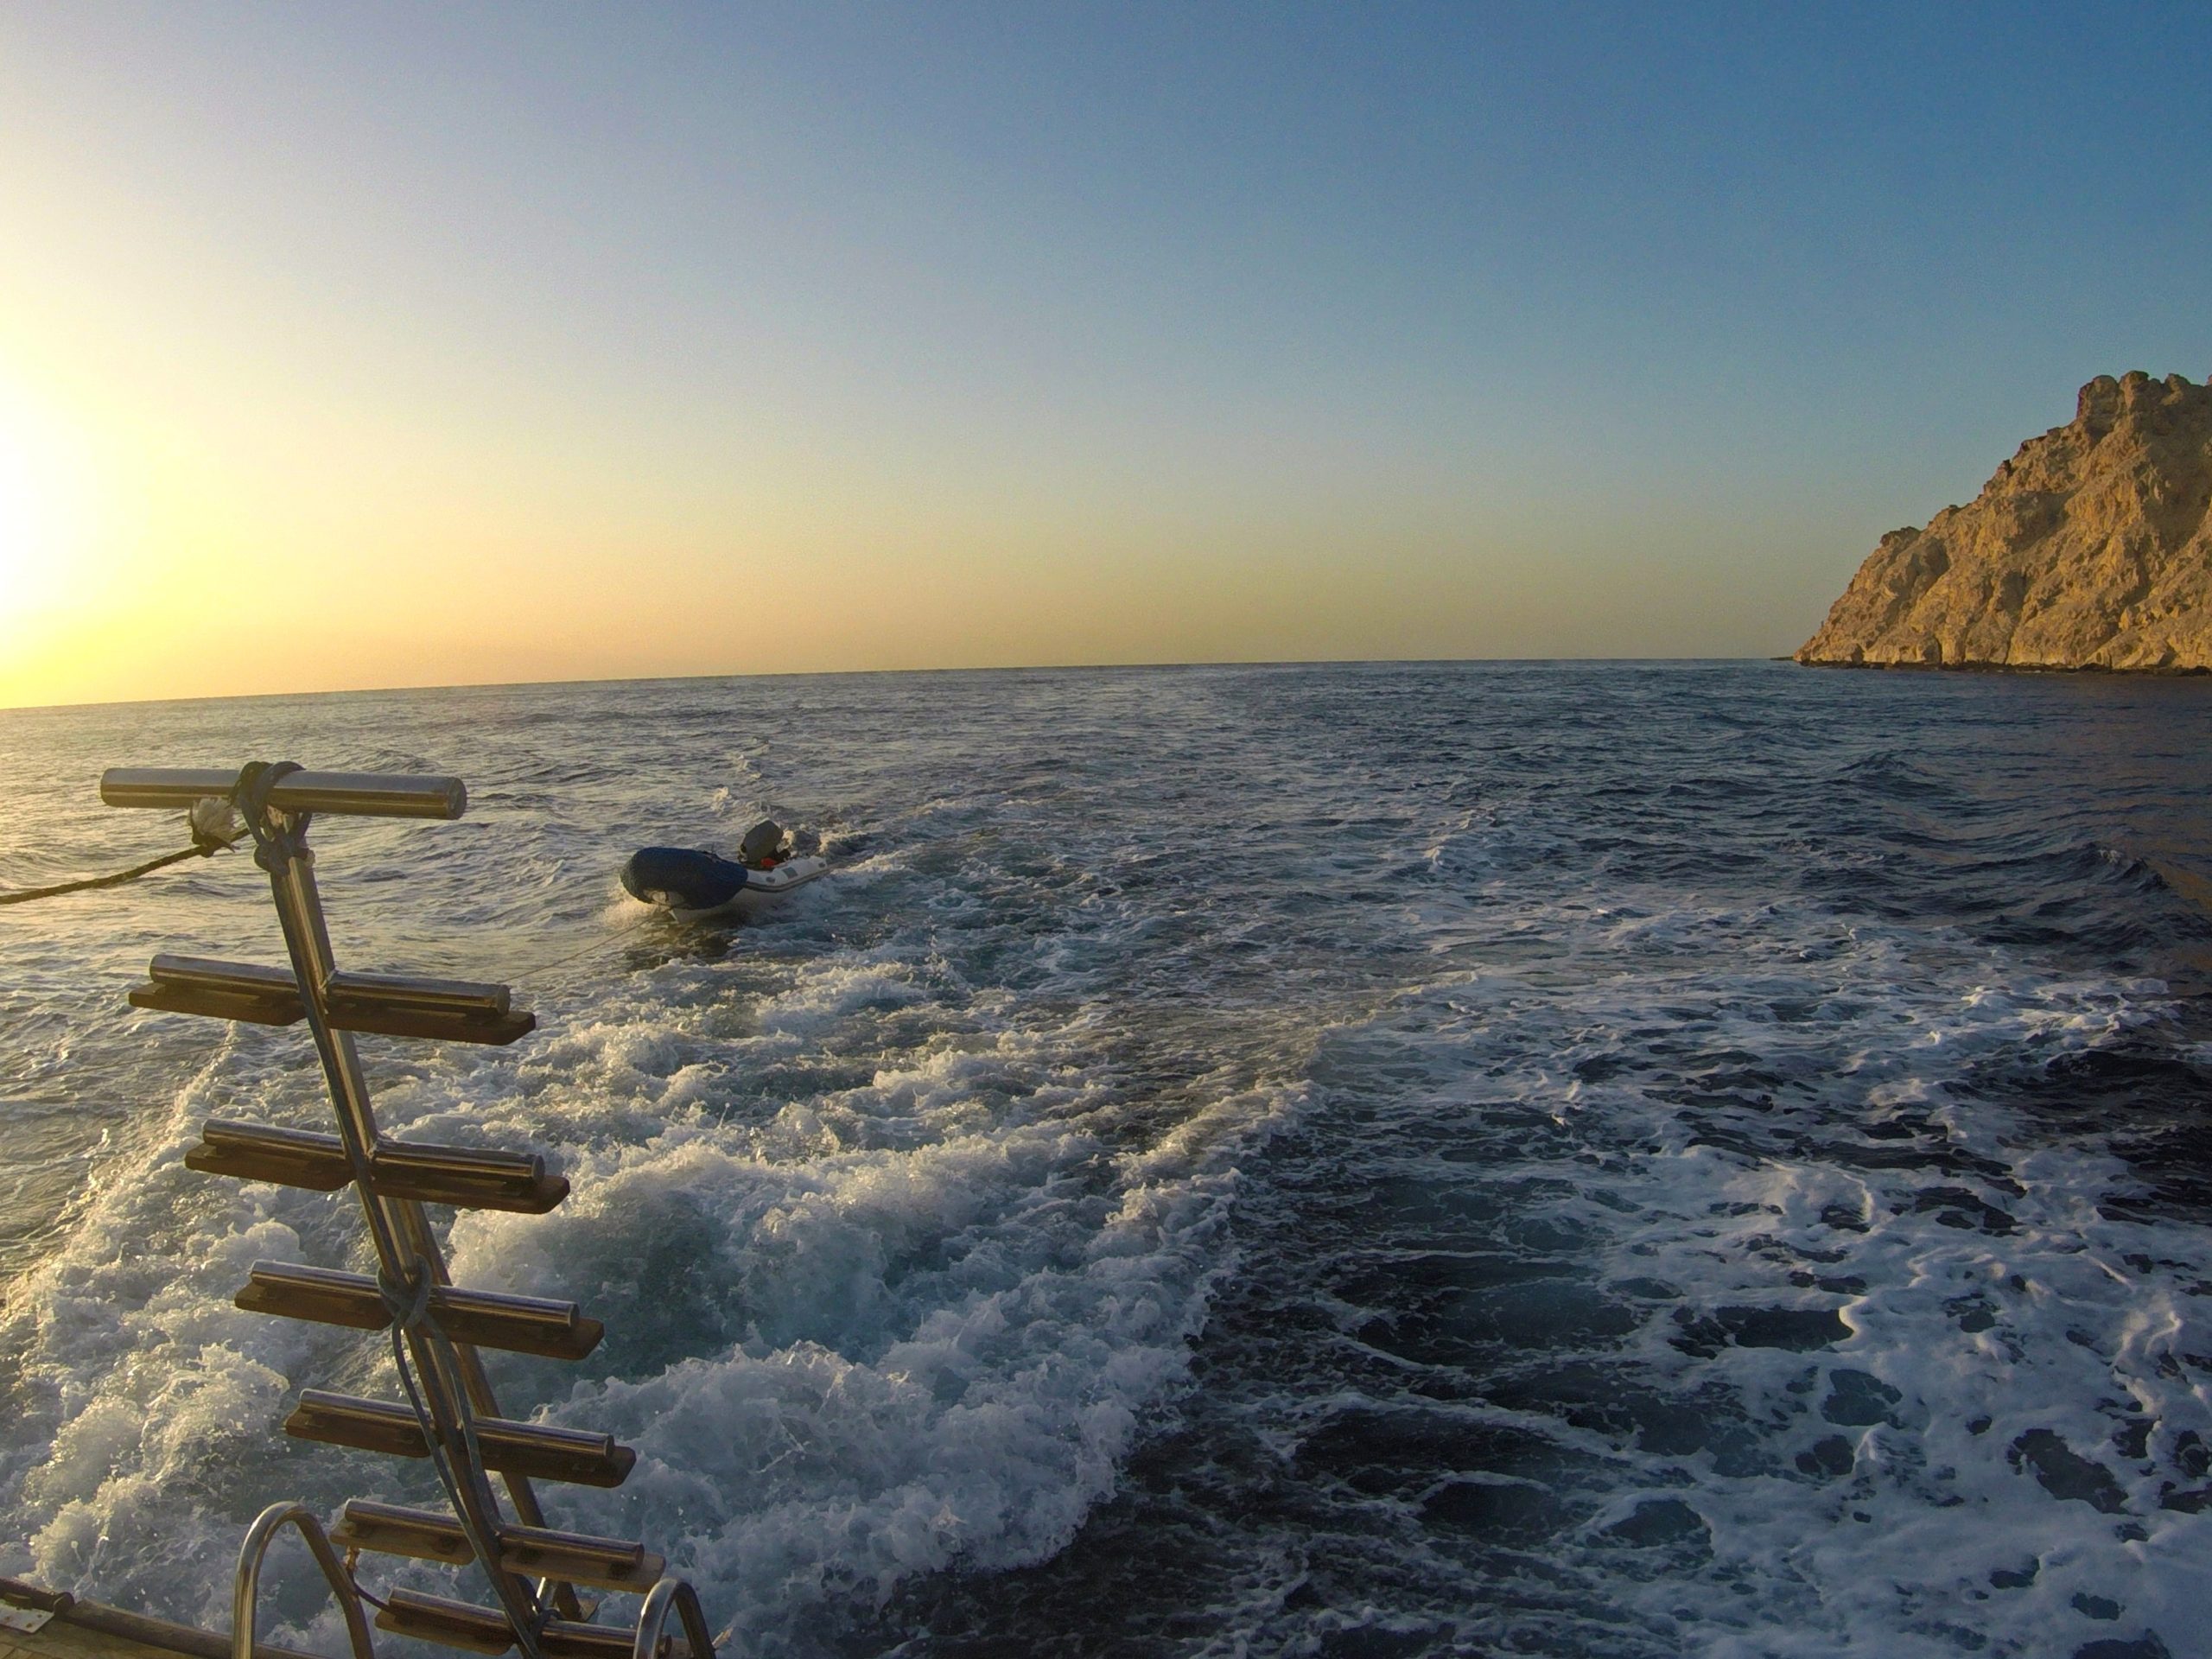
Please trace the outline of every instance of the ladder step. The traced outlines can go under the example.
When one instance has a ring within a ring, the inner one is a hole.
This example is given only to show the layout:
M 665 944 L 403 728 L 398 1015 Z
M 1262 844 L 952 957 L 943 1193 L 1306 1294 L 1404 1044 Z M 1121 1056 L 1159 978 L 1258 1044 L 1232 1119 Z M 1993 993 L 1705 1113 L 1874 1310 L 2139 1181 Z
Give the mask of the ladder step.
M 304 1018 L 305 1010 L 294 978 L 289 970 L 231 964 L 204 959 L 161 955 L 149 965 L 148 983 L 133 988 L 127 995 L 130 1005 L 156 1011 L 187 1013 L 274 1026 L 289 1026 Z
M 393 1589 L 374 1621 L 379 1630 L 487 1655 L 500 1654 L 513 1643 L 513 1634 L 504 1614 L 493 1608 L 404 1589 Z M 538 1636 L 538 1646 L 545 1659 L 628 1659 L 635 1643 L 632 1631 L 554 1618 L 547 1623 Z M 662 1656 L 680 1652 L 671 1637 L 664 1636 L 658 1649 Z
M 252 1267 L 248 1283 L 234 1295 L 233 1304 L 243 1310 L 369 1331 L 383 1330 L 391 1325 L 391 1316 L 380 1299 L 374 1281 L 365 1276 L 297 1265 L 260 1262 Z
M 549 1620 L 539 1637 L 539 1644 L 545 1659 L 630 1659 L 635 1645 L 635 1634 L 632 1630 L 559 1619 Z M 673 1637 L 663 1635 L 656 1659 L 666 1659 L 676 1651 Z
M 374 1622 L 378 1630 L 486 1655 L 501 1655 L 514 1644 L 514 1633 L 505 1614 L 494 1609 L 399 1587 L 387 1591 L 384 1606 L 378 1610 Z
M 541 1155 L 385 1140 L 372 1154 L 374 1187 L 381 1196 L 534 1214 L 545 1213 L 563 1201 L 569 1189 L 565 1178 L 548 1173 Z M 352 1174 L 341 1141 L 334 1135 L 213 1119 L 203 1125 L 201 1143 L 186 1153 L 185 1166 L 195 1171 L 329 1192 L 347 1185 Z
M 441 1286 L 431 1290 L 427 1310 L 446 1336 L 454 1342 L 575 1362 L 588 1355 L 605 1334 L 600 1321 L 584 1317 L 574 1303 Z M 233 1298 L 240 1309 L 365 1330 L 385 1330 L 391 1321 L 373 1278 L 301 1264 L 255 1263 L 247 1285 Z
M 474 1560 L 474 1552 L 460 1523 L 448 1515 L 358 1499 L 348 1500 L 336 1525 L 328 1531 L 331 1542 L 340 1550 L 361 1549 L 457 1566 L 465 1565 Z
M 546 1578 L 641 1594 L 650 1590 L 665 1569 L 665 1560 L 639 1544 L 512 1523 L 499 1528 L 500 1566 L 518 1576 Z M 473 1559 L 473 1551 L 457 1519 L 438 1512 L 404 1508 L 356 1499 L 349 1502 L 331 1536 L 335 1545 L 462 1566 Z
M 325 992 L 333 1025 L 340 1028 L 364 1033 L 505 1046 L 536 1029 L 534 1014 L 510 1009 L 507 987 L 422 977 L 340 971 L 332 976 Z
M 472 1207 L 543 1214 L 561 1203 L 570 1189 L 565 1178 L 547 1173 L 542 1156 L 399 1141 L 382 1141 L 371 1158 L 377 1191 L 384 1196 Z
M 416 976 L 340 971 L 330 976 L 324 998 L 332 1027 L 356 1032 L 505 1046 L 535 1028 L 534 1015 L 510 1008 L 511 994 L 504 986 Z M 283 968 L 165 954 L 151 960 L 149 982 L 128 994 L 132 1006 L 159 1011 L 195 1014 L 264 1024 L 288 1025 L 304 1018 L 305 1009 L 293 972 Z
M 500 1472 L 607 1488 L 620 1486 L 635 1464 L 634 1450 L 616 1443 L 611 1435 L 485 1417 L 475 1420 L 476 1433 L 486 1466 Z M 396 1456 L 425 1459 L 429 1452 L 413 1412 L 406 1406 L 306 1389 L 283 1427 L 296 1437 Z
M 202 1125 L 200 1143 L 186 1153 L 185 1166 L 198 1172 L 258 1180 L 323 1192 L 336 1191 L 352 1181 L 352 1169 L 339 1136 L 318 1132 L 212 1119 Z
M 510 1524 L 499 1532 L 503 1567 L 519 1575 L 535 1576 L 641 1594 L 649 1592 L 666 1571 L 666 1559 L 639 1544 L 541 1528 Z

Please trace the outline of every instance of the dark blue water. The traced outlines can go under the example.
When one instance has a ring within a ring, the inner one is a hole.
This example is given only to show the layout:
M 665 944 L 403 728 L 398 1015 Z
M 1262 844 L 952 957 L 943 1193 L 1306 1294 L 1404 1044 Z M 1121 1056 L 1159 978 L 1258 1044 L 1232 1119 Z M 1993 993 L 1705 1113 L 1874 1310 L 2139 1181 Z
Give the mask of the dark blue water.
M 396 694 L 0 714 L 8 880 L 41 880 L 168 845 L 169 826 L 92 804 L 100 766 L 270 759 L 461 772 L 477 804 L 459 825 L 326 824 L 321 874 L 348 961 L 514 980 L 543 1029 L 507 1052 L 370 1043 L 386 1123 L 419 1135 L 546 1148 L 577 1187 L 551 1217 L 463 1217 L 449 1241 L 463 1282 L 579 1298 L 613 1333 L 582 1367 L 512 1362 L 502 1389 L 640 1449 L 622 1492 L 555 1495 L 561 1522 L 664 1546 L 752 1654 L 2185 1654 L 2212 1607 L 2212 1239 L 2206 1235 L 2212 683 L 1830 673 L 1762 664 L 1224 669 L 856 677 Z M 251 1259 L 353 1260 L 357 1227 L 336 1200 L 192 1177 L 179 1160 L 209 1114 L 315 1121 L 315 1081 L 298 1035 L 130 1013 L 120 994 L 156 948 L 276 954 L 251 867 L 227 858 L 111 894 L 0 912 L 0 1152 L 6 1153 L 0 1568 L 219 1624 L 238 1530 L 272 1497 L 421 1496 L 419 1473 L 271 1433 L 301 1386 L 378 1388 L 373 1338 L 276 1325 L 227 1305 Z M 622 900 L 613 872 L 638 842 L 727 845 L 761 810 L 823 831 L 842 868 L 759 925 L 682 926 Z M 280 1612 L 317 1621 L 304 1575 L 279 1586 Z

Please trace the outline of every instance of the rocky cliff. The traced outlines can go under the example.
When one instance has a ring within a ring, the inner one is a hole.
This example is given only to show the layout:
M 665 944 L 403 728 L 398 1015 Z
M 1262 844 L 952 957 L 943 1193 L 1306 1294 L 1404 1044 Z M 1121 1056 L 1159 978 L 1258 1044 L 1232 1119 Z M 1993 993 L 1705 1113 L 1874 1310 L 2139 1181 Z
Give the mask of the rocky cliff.
M 2095 378 L 2080 391 L 2075 421 L 2024 442 L 1967 507 L 1948 507 L 1923 529 L 1906 527 L 1886 534 L 1796 658 L 1807 664 L 2168 671 L 2212 670 L 2212 389 L 2174 375 L 2158 382 L 2140 372 Z

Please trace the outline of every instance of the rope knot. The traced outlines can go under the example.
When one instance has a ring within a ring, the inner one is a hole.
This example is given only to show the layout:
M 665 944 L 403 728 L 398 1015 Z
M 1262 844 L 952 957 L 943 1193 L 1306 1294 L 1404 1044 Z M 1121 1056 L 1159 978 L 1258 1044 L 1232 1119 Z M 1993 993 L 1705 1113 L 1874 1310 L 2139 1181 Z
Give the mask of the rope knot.
M 283 761 L 274 763 L 250 762 L 242 768 L 229 798 L 242 815 L 256 844 L 255 862 L 270 875 L 280 874 L 292 857 L 301 850 L 298 839 L 306 822 L 304 817 L 284 831 L 274 830 L 268 823 L 268 798 L 275 785 L 288 775 L 302 770 L 296 762 Z
M 395 1280 L 380 1266 L 376 1280 L 380 1300 L 391 1317 L 396 1330 L 405 1332 L 419 1328 L 427 1318 L 428 1304 L 434 1281 L 427 1264 L 419 1255 L 415 1259 L 411 1274 L 408 1280 Z

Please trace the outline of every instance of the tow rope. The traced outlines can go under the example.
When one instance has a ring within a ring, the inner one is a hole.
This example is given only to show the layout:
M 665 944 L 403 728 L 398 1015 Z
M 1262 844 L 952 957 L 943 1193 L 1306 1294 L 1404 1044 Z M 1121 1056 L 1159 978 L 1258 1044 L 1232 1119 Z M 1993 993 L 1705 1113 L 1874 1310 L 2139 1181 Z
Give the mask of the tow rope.
M 211 798 L 196 803 L 188 817 L 194 844 L 113 874 L 32 888 L 0 892 L 0 907 L 75 893 L 118 887 L 164 868 L 194 857 L 210 857 L 235 845 L 250 832 L 238 822 L 235 810 L 228 798 Z

